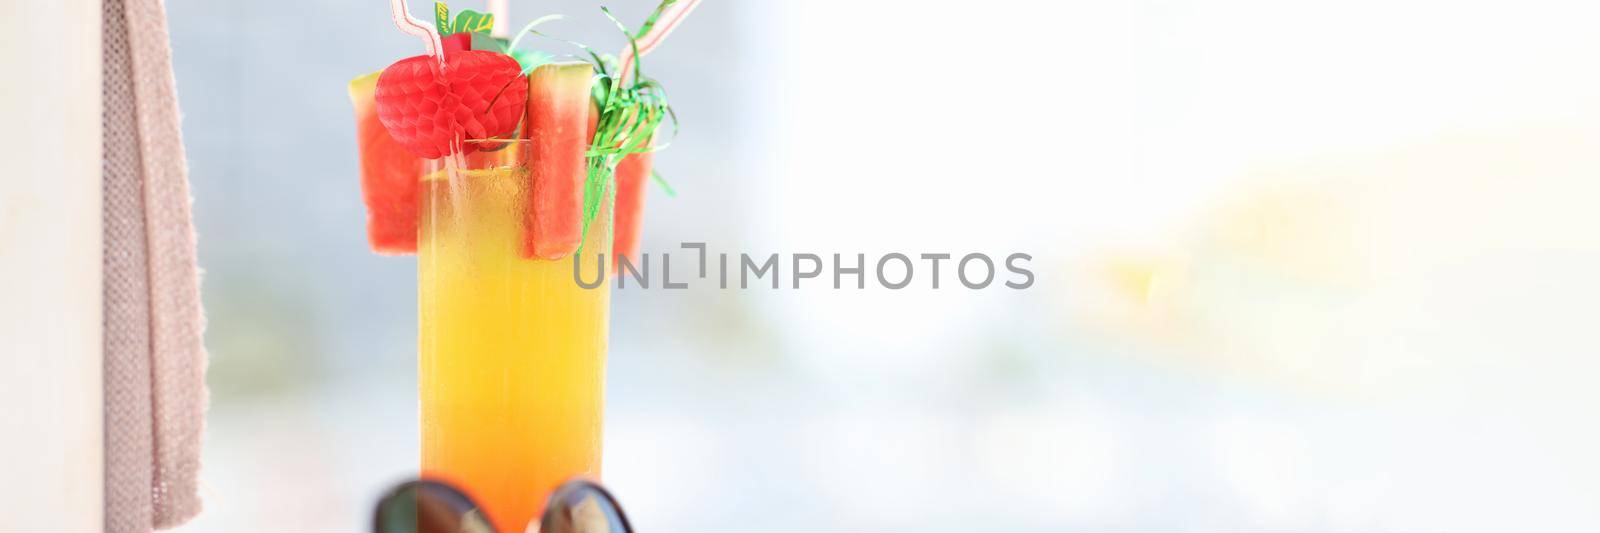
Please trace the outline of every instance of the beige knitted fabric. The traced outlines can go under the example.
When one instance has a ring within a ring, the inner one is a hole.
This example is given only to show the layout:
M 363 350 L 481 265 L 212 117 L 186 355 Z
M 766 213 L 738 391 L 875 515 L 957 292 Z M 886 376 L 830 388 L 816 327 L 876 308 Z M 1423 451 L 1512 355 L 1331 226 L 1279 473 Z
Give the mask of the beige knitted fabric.
M 205 358 L 194 233 L 190 215 L 190 199 L 164 10 L 161 0 L 103 0 L 103 134 L 104 240 L 105 530 L 110 533 L 142 532 L 179 525 L 199 512 L 197 480 L 206 392 L 204 386 Z

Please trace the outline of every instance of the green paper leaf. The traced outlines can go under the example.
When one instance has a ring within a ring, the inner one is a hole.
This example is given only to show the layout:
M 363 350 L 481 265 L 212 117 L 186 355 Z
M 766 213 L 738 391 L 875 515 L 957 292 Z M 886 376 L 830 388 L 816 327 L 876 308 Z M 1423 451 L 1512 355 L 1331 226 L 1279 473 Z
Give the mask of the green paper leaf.
M 450 29 L 450 33 L 470 32 L 477 33 L 489 33 L 493 25 L 494 18 L 492 14 L 478 12 L 471 10 L 463 10 L 456 15 Z
M 474 32 L 470 34 L 471 40 L 471 50 L 477 50 L 492 51 L 504 53 L 507 51 L 507 41 L 503 39 L 492 37 L 486 33 L 478 32 Z
M 445 2 L 435 2 L 435 20 L 436 30 L 439 36 L 442 37 L 450 34 L 450 23 L 449 8 Z

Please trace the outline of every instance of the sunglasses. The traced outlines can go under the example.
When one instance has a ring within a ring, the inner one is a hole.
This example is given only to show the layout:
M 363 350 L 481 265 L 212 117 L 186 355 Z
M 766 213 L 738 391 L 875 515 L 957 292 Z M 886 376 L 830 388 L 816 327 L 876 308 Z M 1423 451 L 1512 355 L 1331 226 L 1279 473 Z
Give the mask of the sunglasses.
M 387 491 L 377 504 L 374 515 L 374 533 L 525 533 L 521 532 L 496 532 L 485 512 L 462 491 L 446 483 L 435 480 L 416 480 L 403 483 Z M 547 533 L 632 533 L 632 529 L 616 499 L 598 483 L 582 479 L 574 479 L 564 483 L 550 495 L 536 531 L 530 527 L 528 532 Z

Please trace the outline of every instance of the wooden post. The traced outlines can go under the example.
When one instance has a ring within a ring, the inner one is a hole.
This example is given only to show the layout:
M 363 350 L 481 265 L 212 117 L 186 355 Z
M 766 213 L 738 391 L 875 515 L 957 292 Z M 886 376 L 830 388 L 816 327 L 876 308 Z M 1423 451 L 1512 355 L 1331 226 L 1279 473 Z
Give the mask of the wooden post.
M 9 73 L 0 94 L 0 436 L 0 531 L 99 532 L 103 527 L 102 303 L 101 162 L 101 2 L 89 0 L 38 1 L 6 0 L 0 27 L 8 44 L 0 49 L 0 72 Z

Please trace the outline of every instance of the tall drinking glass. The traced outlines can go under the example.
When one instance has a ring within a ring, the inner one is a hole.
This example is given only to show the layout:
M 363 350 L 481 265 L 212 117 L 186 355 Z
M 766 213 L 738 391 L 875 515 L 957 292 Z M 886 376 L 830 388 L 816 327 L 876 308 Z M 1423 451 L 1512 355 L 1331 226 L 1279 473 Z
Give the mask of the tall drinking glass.
M 529 258 L 525 244 L 531 195 L 527 140 L 468 142 L 469 153 L 430 161 L 421 189 L 418 253 L 420 354 L 419 375 L 423 474 L 459 486 L 483 507 L 500 532 L 520 532 L 541 514 L 547 494 L 568 477 L 600 475 L 603 389 L 609 303 L 607 284 L 583 289 L 576 277 L 588 282 L 601 278 L 599 253 L 611 251 L 611 212 L 606 201 L 586 232 L 580 251 L 559 261 Z

